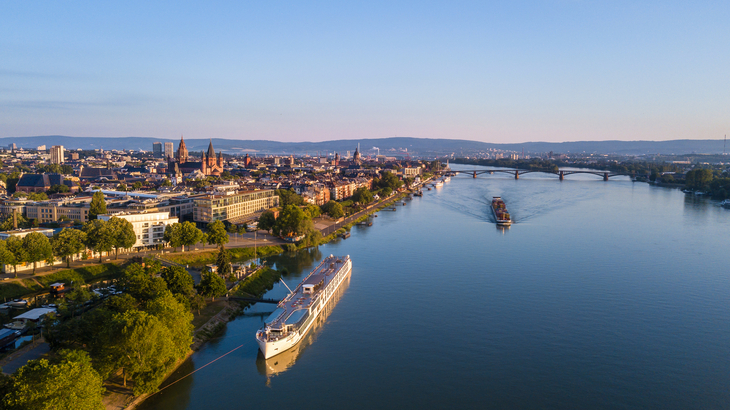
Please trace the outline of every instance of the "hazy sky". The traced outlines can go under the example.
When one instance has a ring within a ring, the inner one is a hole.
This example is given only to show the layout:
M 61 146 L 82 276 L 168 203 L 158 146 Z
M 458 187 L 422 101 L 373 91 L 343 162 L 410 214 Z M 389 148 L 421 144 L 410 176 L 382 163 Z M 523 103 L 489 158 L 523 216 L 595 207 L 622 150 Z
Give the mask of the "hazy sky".
M 210 1 L 194 4 L 123 1 L 104 2 L 3 1 L 0 5 L 0 137 L 41 135 L 186 137 L 317 141 L 333 139 L 398 137 L 459 138 L 496 142 L 605 140 L 721 139 L 730 129 L 730 1 L 583 1 L 368 1 L 358 2 Z

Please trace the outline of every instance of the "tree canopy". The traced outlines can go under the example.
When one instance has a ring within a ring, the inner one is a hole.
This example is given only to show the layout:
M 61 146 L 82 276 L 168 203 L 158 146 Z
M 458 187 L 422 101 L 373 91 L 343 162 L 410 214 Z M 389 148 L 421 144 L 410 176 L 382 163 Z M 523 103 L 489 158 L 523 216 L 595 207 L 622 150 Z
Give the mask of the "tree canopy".
M 274 213 L 270 211 L 263 212 L 259 218 L 257 228 L 260 229 L 270 231 L 273 227 L 276 221 Z
M 336 201 L 330 200 L 322 206 L 322 211 L 331 217 L 336 219 L 344 216 L 344 211 L 342 205 Z
M 215 221 L 208 224 L 207 231 L 208 238 L 207 239 L 209 244 L 215 244 L 222 248 L 225 244 L 229 242 L 229 236 L 225 228 L 225 225 L 220 221 Z
M 365 187 L 357 188 L 352 197 L 352 200 L 360 204 L 367 204 L 373 201 L 374 198 L 372 193 Z
M 189 272 L 184 268 L 177 266 L 169 266 L 162 269 L 161 274 L 162 279 L 166 282 L 168 289 L 174 294 L 181 294 L 187 297 L 192 297 L 195 292 L 193 279 Z
M 298 206 L 303 204 L 303 198 L 292 190 L 279 189 L 275 191 L 279 197 L 281 206 L 294 205 Z
M 307 216 L 303 210 L 296 206 L 292 205 L 287 205 L 282 210 L 272 230 L 275 235 L 289 237 L 294 236 L 305 235 L 312 227 L 312 220 Z
M 70 267 L 70 257 L 82 251 L 85 247 L 84 243 L 86 240 L 86 233 L 77 229 L 71 229 L 65 228 L 54 236 L 51 241 L 54 255 L 67 260 L 67 267 Z
M 96 220 L 98 215 L 104 214 L 107 212 L 105 199 L 103 193 L 100 191 L 96 191 L 93 195 L 90 203 L 89 216 L 89 220 Z
M 86 245 L 95 252 L 99 253 L 99 262 L 102 262 L 102 252 L 110 252 L 114 246 L 115 242 L 114 232 L 106 221 L 94 219 L 88 222 L 84 225 L 83 230 L 86 234 Z
M 88 353 L 80 350 L 59 350 L 56 360 L 50 361 L 46 359 L 32 360 L 18 370 L 13 377 L 6 396 L 2 400 L 3 407 L 11 410 L 101 410 L 105 408 L 102 402 L 102 394 L 104 390 L 101 377 L 93 367 Z
M 197 288 L 199 294 L 205 297 L 210 297 L 214 298 L 225 294 L 226 290 L 225 281 L 218 275 L 208 270 L 203 271 L 201 276 L 201 280 Z
M 37 262 L 51 260 L 53 256 L 52 247 L 47 236 L 39 232 L 32 232 L 22 238 L 22 244 L 25 251 L 25 261 L 33 263 L 33 274 L 35 274 Z
M 112 244 L 115 250 L 115 259 L 118 258 L 119 249 L 128 249 L 134 246 L 137 239 L 132 223 L 125 219 L 113 217 L 108 222 L 108 228 L 111 232 L 112 238 Z

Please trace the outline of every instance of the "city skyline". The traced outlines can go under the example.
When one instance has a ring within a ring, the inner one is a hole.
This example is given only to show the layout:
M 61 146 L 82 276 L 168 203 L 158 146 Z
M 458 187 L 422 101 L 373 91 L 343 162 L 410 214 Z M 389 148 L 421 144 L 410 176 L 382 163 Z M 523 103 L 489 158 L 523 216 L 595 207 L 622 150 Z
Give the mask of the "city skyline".
M 164 139 L 187 138 L 219 138 L 291 142 L 396 137 L 463 139 L 496 143 L 625 140 L 722 139 L 728 130 L 725 112 L 730 104 L 725 68 L 729 61 L 724 49 L 730 38 L 724 24 L 730 14 L 730 5 L 721 2 L 641 4 L 622 2 L 603 4 L 574 1 L 546 1 L 503 4 L 461 3 L 414 3 L 351 5 L 316 3 L 287 5 L 220 3 L 172 8 L 147 3 L 4 4 L 0 27 L 3 56 L 0 71 L 0 137 L 67 134 L 82 137 L 140 136 Z

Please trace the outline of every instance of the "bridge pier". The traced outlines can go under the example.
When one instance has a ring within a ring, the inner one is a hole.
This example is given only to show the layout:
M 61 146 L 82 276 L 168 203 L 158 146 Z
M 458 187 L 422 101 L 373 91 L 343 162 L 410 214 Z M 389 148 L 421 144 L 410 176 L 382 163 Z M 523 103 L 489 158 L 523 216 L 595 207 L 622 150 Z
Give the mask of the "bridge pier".
M 519 178 L 519 171 L 517 170 L 515 170 L 515 179 L 518 180 Z
M 604 181 L 608 181 L 609 179 L 609 173 L 604 173 L 603 175 L 603 179 Z
M 477 174 L 475 170 L 473 173 L 473 178 L 477 178 Z
M 560 171 L 559 174 L 559 180 L 562 181 L 564 180 L 564 171 Z

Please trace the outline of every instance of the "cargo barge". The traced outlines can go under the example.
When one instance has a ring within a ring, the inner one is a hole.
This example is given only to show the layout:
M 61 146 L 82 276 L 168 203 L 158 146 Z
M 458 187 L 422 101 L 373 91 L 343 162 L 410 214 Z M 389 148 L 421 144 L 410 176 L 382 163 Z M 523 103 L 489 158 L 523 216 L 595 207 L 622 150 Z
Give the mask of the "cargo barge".
M 510 226 L 512 222 L 511 217 L 509 213 L 506 208 L 506 205 L 503 200 L 499 197 L 493 197 L 491 208 L 497 224 L 499 226 Z

